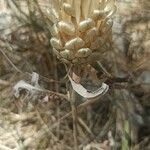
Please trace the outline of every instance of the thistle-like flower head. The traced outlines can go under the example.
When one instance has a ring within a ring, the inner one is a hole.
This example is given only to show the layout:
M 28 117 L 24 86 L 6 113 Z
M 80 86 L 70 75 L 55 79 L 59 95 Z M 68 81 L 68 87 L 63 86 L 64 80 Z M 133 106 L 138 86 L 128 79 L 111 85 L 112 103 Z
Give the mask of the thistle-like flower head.
M 66 63 L 79 64 L 88 63 L 91 61 L 96 61 L 102 53 L 109 50 L 111 46 L 111 37 L 112 39 L 111 33 L 112 21 L 111 17 L 116 9 L 114 0 L 51 0 L 52 6 L 50 10 L 50 18 L 53 22 L 53 26 L 51 27 L 51 31 L 52 37 L 50 40 L 54 52 L 60 60 Z

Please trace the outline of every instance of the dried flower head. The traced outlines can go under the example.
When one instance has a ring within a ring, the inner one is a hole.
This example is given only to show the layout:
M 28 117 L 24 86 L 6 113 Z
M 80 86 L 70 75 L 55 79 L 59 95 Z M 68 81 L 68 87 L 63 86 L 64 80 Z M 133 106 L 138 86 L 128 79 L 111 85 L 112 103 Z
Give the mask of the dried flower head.
M 60 60 L 66 63 L 78 64 L 87 63 L 91 61 L 96 61 L 95 56 L 100 56 L 104 52 L 110 50 L 112 41 L 112 32 L 111 34 L 112 21 L 111 17 L 116 10 L 116 8 L 114 0 L 52 0 L 52 6 L 50 12 L 50 17 L 53 23 L 51 30 L 52 37 L 50 40 L 54 52 Z

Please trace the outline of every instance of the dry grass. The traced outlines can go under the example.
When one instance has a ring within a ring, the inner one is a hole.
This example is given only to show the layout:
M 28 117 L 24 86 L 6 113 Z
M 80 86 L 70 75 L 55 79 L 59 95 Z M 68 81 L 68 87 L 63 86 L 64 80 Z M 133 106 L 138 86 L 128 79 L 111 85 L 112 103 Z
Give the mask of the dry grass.
M 32 13 L 28 16 L 18 16 L 24 19 L 14 21 L 10 26 L 12 30 L 4 30 L 8 33 L 4 38 L 4 32 L 1 30 L 0 41 L 0 136 L 0 150 L 72 150 L 74 146 L 74 138 L 76 138 L 76 149 L 87 150 L 126 150 L 130 149 L 137 150 L 146 150 L 150 149 L 150 126 L 150 104 L 149 100 L 150 96 L 150 69 L 149 64 L 150 52 L 149 48 L 150 44 L 150 21 L 147 15 L 149 4 L 144 5 L 146 1 L 143 0 L 143 5 L 138 5 L 138 0 L 126 4 L 122 2 L 117 3 L 119 8 L 115 18 L 114 31 L 114 52 L 109 52 L 103 57 L 101 62 L 104 68 L 112 76 L 110 77 L 103 73 L 104 70 L 98 72 L 98 76 L 101 80 L 105 80 L 109 84 L 110 88 L 109 92 L 102 97 L 86 101 L 78 95 L 76 97 L 77 115 L 73 123 L 70 101 L 68 94 L 69 83 L 67 78 L 64 78 L 67 73 L 64 66 L 52 53 L 51 47 L 49 43 L 50 36 L 49 26 L 50 22 L 48 18 L 36 7 L 39 13 L 36 17 Z M 30 92 L 21 89 L 19 97 L 15 97 L 13 88 L 16 83 L 23 80 L 31 84 L 32 72 L 36 72 L 40 75 L 39 80 L 39 86 L 47 90 L 42 91 Z M 73 135 L 74 123 L 76 123 L 76 132 Z M 127 8 L 130 8 L 127 13 Z

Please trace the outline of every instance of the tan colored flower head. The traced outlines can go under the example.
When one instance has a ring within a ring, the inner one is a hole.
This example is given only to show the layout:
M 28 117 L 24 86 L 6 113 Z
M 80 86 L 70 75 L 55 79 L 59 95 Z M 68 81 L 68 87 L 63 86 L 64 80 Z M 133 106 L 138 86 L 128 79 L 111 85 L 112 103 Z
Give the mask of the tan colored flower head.
M 52 0 L 52 7 L 50 11 L 50 17 L 53 23 L 51 30 L 52 37 L 50 41 L 53 48 L 54 53 L 56 54 L 59 59 L 66 63 L 80 64 L 85 63 L 89 63 L 90 61 L 94 61 L 104 52 L 110 49 L 112 35 L 111 31 L 112 23 L 111 15 L 112 16 L 116 9 L 114 0 Z

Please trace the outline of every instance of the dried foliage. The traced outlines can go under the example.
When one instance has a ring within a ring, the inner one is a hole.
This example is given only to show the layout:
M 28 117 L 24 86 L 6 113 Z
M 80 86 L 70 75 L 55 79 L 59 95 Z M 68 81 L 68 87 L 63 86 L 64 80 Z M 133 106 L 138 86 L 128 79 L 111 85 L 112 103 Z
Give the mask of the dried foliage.
M 78 95 L 76 98 L 77 116 L 76 121 L 76 134 L 73 134 L 74 124 L 75 123 L 72 119 L 72 115 L 70 103 L 70 98 L 68 95 L 69 83 L 66 77 L 66 67 L 53 53 L 52 46 L 50 42 L 52 35 L 51 29 L 55 20 L 52 15 L 52 3 L 54 3 L 55 7 L 59 9 L 58 0 L 32 0 L 24 0 L 20 1 L 12 0 L 6 0 L 7 11 L 0 13 L 0 24 L 3 24 L 0 28 L 0 125 L 0 150 L 72 150 L 75 144 L 75 149 L 88 150 L 108 150 L 112 149 L 117 150 L 126 150 L 130 149 L 137 150 L 146 150 L 150 149 L 150 91 L 150 52 L 149 48 L 150 44 L 150 15 L 149 17 L 150 2 L 145 0 L 122 1 L 120 0 L 116 1 L 117 11 L 113 18 L 114 22 L 112 30 L 112 50 L 109 50 L 100 57 L 100 64 L 91 64 L 96 70 L 96 74 L 89 66 L 85 68 L 83 66 L 78 72 L 84 79 L 84 85 L 91 90 L 90 80 L 97 82 L 97 77 L 100 83 L 104 82 L 108 84 L 110 88 L 106 95 L 90 100 L 86 100 Z M 67 13 L 72 14 L 69 4 L 68 6 L 69 1 L 65 0 L 64 7 Z M 18 97 L 15 96 L 14 86 L 19 83 L 18 93 Z M 34 78 L 33 72 L 39 73 L 39 78 Z M 86 71 L 91 73 L 93 78 L 87 77 Z M 76 14 L 76 19 L 79 20 L 79 14 Z M 89 12 L 86 8 L 84 14 Z M 73 139 L 77 140 L 76 146 Z M 101 0 L 101 2 L 106 2 L 106 0 Z M 20 84 L 21 80 L 25 81 Z M 92 86 L 92 90 L 96 87 Z

